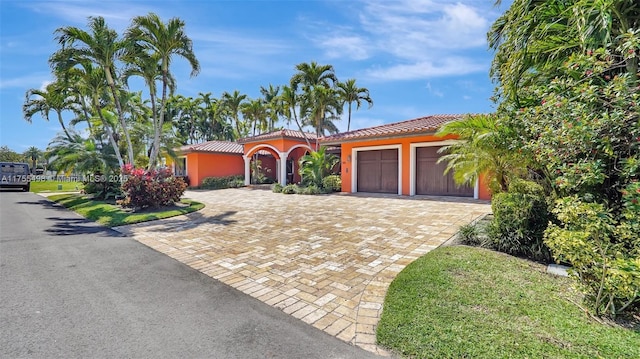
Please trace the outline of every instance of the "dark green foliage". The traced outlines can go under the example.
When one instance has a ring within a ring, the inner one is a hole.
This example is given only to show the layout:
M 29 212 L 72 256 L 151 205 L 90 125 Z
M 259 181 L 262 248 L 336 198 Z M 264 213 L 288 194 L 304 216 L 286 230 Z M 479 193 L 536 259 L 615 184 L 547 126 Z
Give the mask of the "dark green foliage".
M 299 187 L 295 184 L 289 184 L 283 187 L 281 192 L 284 194 L 294 194 L 298 193 L 299 189 Z
M 331 171 L 339 161 L 338 157 L 332 154 L 326 152 L 326 147 L 321 147 L 316 151 L 312 152 L 300 158 L 299 163 L 300 164 L 299 173 L 302 178 L 302 183 L 306 185 L 312 183 L 319 187 L 323 186 L 323 179 L 327 176 L 331 174 Z
M 304 187 L 299 187 L 298 186 L 296 194 L 311 195 L 315 195 L 324 193 L 323 190 L 314 184 L 309 184 L 308 186 Z
M 283 186 L 279 183 L 274 183 L 271 188 L 273 193 L 282 193 L 283 189 Z
M 322 187 L 326 190 L 330 192 L 339 192 L 342 190 L 342 186 L 341 179 L 340 175 L 330 175 L 325 177 L 324 177 L 322 181 Z
M 492 207 L 494 218 L 488 228 L 489 246 L 495 249 L 509 254 L 527 257 L 537 261 L 549 262 L 551 258 L 548 248 L 543 241 L 543 235 L 549 221 L 550 217 L 546 202 L 543 187 L 533 182 L 521 180 L 515 180 L 510 184 L 508 192 L 495 194 L 492 201 Z
M 459 228 L 459 234 L 458 232 L 459 239 L 462 244 L 474 246 L 478 246 L 481 244 L 480 235 L 480 231 L 478 227 L 474 224 L 467 224 L 469 225 L 464 225 Z
M 122 183 L 117 181 L 114 181 L 116 176 L 111 175 L 107 176 L 100 173 L 96 173 L 88 177 L 89 181 L 83 181 L 83 189 L 84 193 L 92 195 L 96 199 L 102 200 L 113 199 L 118 199 L 123 196 Z
M 203 189 L 215 189 L 236 188 L 244 186 L 244 176 L 240 175 L 234 175 L 236 176 L 216 177 L 208 177 L 204 178 L 200 187 Z

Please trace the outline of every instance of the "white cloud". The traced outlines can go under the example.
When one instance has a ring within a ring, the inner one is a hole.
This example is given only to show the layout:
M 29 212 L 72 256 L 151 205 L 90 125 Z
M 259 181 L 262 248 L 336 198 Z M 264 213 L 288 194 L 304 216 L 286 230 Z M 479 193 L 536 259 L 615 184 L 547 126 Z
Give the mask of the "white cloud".
M 27 88 L 40 88 L 41 85 L 47 82 L 50 82 L 51 74 L 47 72 L 35 72 L 37 73 L 28 74 L 23 76 L 12 78 L 0 78 L 0 89 L 15 88 L 24 88 L 26 92 Z
M 135 2 L 95 1 L 81 1 L 77 2 L 65 1 L 58 1 L 54 2 L 28 2 L 25 6 L 36 12 L 47 14 L 58 17 L 77 24 L 86 24 L 88 17 L 103 17 L 109 26 L 119 31 L 121 31 L 127 27 L 133 17 L 153 12 L 148 6 L 143 7 L 135 5 Z
M 402 80 L 425 79 L 436 77 L 453 76 L 463 75 L 480 71 L 486 70 L 485 64 L 461 57 L 450 57 L 444 58 L 439 61 L 423 61 L 412 63 L 395 65 L 383 68 L 375 68 L 369 69 L 366 73 L 367 77 L 373 80 Z
M 486 33 L 490 25 L 489 13 L 478 8 L 469 0 L 456 3 L 445 1 L 429 1 L 403 0 L 399 1 L 371 0 L 346 8 L 358 22 L 347 28 L 324 23 L 324 28 L 335 28 L 326 38 L 312 39 L 318 47 L 324 50 L 326 55 L 331 58 L 345 57 L 357 60 L 370 59 L 378 62 L 377 67 L 368 71 L 370 77 L 380 80 L 410 80 L 453 75 L 462 75 L 486 70 L 486 64 L 479 61 L 472 53 L 478 49 L 486 46 Z M 307 23 L 310 29 L 319 25 Z
M 368 51 L 365 39 L 359 36 L 353 35 L 338 35 L 334 36 L 330 36 L 320 41 L 320 45 L 325 48 L 326 56 L 329 58 L 348 58 L 354 60 L 366 60 L 369 56 L 369 51 Z

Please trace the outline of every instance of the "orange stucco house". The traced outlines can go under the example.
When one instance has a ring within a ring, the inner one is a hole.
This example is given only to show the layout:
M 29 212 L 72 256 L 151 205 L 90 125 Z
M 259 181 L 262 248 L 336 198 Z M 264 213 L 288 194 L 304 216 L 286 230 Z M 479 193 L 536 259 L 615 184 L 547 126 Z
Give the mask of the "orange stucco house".
M 200 186 L 205 177 L 221 177 L 237 175 L 244 175 L 246 184 L 251 184 L 251 161 L 259 160 L 266 175 L 276 182 L 283 184 L 300 182 L 300 177 L 298 173 L 298 161 L 305 153 L 316 149 L 316 138 L 315 134 L 285 129 L 241 139 L 237 142 L 221 141 L 210 141 L 198 144 L 186 145 L 176 149 L 177 158 L 174 162 L 169 161 L 176 175 L 189 177 L 190 186 Z
M 353 192 L 394 193 L 407 196 L 423 195 L 470 197 L 477 199 L 490 199 L 491 195 L 487 187 L 478 181 L 473 187 L 465 186 L 458 186 L 453 180 L 451 172 L 444 176 L 445 163 L 437 164 L 440 155 L 437 151 L 443 146 L 456 141 L 454 136 L 438 137 L 434 133 L 445 123 L 461 119 L 462 115 L 434 115 L 337 134 L 320 139 L 320 145 L 341 146 L 341 175 L 343 192 Z
M 440 155 L 437 151 L 443 146 L 456 141 L 454 136 L 441 137 L 435 136 L 435 132 L 445 123 L 461 119 L 462 115 L 433 115 L 395 123 L 356 130 L 317 139 L 314 134 L 286 129 L 241 139 L 237 142 L 213 141 L 177 148 L 178 160 L 173 165 L 176 174 L 189 176 L 191 186 L 200 186 L 204 178 L 237 175 L 244 175 L 246 185 L 251 184 L 251 161 L 259 159 L 271 178 L 282 185 L 301 182 L 298 172 L 298 160 L 309 151 L 316 150 L 316 144 L 330 147 L 340 158 L 340 171 L 343 192 L 391 193 L 405 196 L 424 195 L 468 197 L 487 200 L 492 197 L 488 188 L 479 181 L 472 187 L 455 185 L 451 173 L 444 175 L 445 163 L 437 164 Z

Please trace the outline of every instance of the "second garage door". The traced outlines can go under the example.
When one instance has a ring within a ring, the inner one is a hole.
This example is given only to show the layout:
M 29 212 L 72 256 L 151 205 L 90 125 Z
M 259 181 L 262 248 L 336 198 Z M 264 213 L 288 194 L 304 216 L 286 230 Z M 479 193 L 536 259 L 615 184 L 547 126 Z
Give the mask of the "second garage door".
M 437 152 L 441 147 L 418 147 L 416 151 L 416 194 L 428 195 L 455 196 L 472 197 L 474 193 L 473 188 L 468 186 L 460 186 L 455 183 L 453 179 L 453 173 L 450 171 L 447 175 L 443 175 L 446 167 L 446 163 L 436 163 L 441 155 Z
M 358 152 L 357 161 L 357 192 L 363 192 L 386 193 L 398 193 L 398 149 L 387 149 L 383 150 L 362 151 Z

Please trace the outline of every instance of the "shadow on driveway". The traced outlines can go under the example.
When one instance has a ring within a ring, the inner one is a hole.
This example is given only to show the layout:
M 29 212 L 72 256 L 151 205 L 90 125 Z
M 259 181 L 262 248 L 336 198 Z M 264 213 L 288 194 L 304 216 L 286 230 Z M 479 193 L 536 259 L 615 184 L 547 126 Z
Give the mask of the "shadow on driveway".
M 47 217 L 47 219 L 55 222 L 52 227 L 45 230 L 45 232 L 53 235 L 64 236 L 69 235 L 92 234 L 100 234 L 106 237 L 125 237 L 125 235 L 110 228 L 99 225 L 92 221 L 82 218 Z

